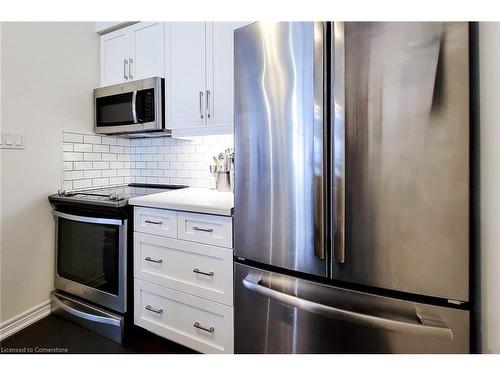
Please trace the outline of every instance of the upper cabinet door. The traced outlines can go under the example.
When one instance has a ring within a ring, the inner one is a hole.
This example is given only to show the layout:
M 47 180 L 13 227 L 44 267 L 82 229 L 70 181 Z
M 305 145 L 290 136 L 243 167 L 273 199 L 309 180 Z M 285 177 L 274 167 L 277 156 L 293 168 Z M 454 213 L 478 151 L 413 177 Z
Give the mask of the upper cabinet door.
M 100 47 L 101 57 L 100 81 L 102 86 L 117 84 L 129 81 L 129 67 L 130 47 L 131 43 L 130 34 L 125 28 L 105 35 L 101 37 Z
M 207 124 L 213 126 L 233 126 L 233 112 L 234 90 L 233 86 L 234 76 L 233 72 L 234 40 L 234 30 L 250 23 L 248 22 L 213 22 L 207 24 L 207 93 Z
M 131 27 L 132 51 L 129 62 L 130 66 L 130 76 L 132 80 L 142 79 L 157 76 L 164 77 L 165 65 L 165 24 L 160 22 L 142 22 Z
M 206 37 L 206 28 L 203 22 L 176 22 L 167 24 L 166 61 L 165 77 L 166 91 L 166 109 L 167 127 L 172 129 L 197 127 L 206 125 L 206 83 L 205 79 L 206 73 L 205 55 L 206 51 L 205 41 Z

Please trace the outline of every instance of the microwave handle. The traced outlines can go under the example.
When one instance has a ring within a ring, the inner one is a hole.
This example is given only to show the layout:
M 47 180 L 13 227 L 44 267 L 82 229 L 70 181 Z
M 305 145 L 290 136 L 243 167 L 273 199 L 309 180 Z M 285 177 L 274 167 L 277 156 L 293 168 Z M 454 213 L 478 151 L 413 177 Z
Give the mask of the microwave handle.
M 136 103 L 137 95 L 137 90 L 134 90 L 132 97 L 132 112 L 134 124 L 136 124 L 138 123 L 137 116 L 137 101 Z

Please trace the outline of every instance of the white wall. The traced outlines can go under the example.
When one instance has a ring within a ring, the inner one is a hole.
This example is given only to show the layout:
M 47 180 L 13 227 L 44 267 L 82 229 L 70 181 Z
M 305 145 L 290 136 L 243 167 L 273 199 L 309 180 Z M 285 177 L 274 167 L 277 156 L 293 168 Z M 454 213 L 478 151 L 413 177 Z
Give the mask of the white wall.
M 62 177 L 62 130 L 92 132 L 93 120 L 92 89 L 98 86 L 99 42 L 94 23 L 3 23 L 1 35 L 2 78 L 1 89 L 2 127 L 4 131 L 20 132 L 26 136 L 26 150 L 1 150 L 1 266 L 0 323 L 5 321 L 47 300 L 53 287 L 54 243 L 54 224 L 47 196 L 60 188 Z
M 481 187 L 480 191 L 481 197 L 481 297 L 481 345 L 483 353 L 500 353 L 500 23 L 487 23 L 481 22 L 479 29 L 480 77 L 480 139 Z

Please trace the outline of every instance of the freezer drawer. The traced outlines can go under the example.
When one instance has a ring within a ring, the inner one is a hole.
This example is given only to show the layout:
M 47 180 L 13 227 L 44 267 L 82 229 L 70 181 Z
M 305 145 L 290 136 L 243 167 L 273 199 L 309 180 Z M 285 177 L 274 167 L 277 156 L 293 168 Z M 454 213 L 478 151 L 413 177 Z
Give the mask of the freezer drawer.
M 410 302 L 337 288 L 262 270 L 237 263 L 235 269 L 235 353 L 469 353 L 469 311 Z

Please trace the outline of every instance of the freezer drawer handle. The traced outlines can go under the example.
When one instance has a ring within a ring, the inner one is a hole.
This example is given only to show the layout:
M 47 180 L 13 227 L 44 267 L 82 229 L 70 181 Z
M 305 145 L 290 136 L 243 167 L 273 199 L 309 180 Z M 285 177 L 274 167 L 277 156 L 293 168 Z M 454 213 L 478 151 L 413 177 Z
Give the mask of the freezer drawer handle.
M 261 285 L 262 275 L 249 274 L 243 281 L 243 286 L 248 289 L 260 295 L 273 299 L 290 306 L 313 313 L 355 324 L 377 329 L 381 329 L 401 333 L 431 336 L 440 339 L 453 340 L 453 331 L 435 316 L 431 319 L 427 319 L 423 318 L 419 311 L 415 312 L 421 324 L 405 322 L 355 312 L 324 305 L 311 301 L 303 299 L 280 292 Z
M 198 328 L 196 329 L 200 329 L 207 332 L 213 333 L 215 331 L 214 327 L 204 328 L 206 327 L 201 326 L 199 322 L 195 322 L 193 325 L 193 327 Z

